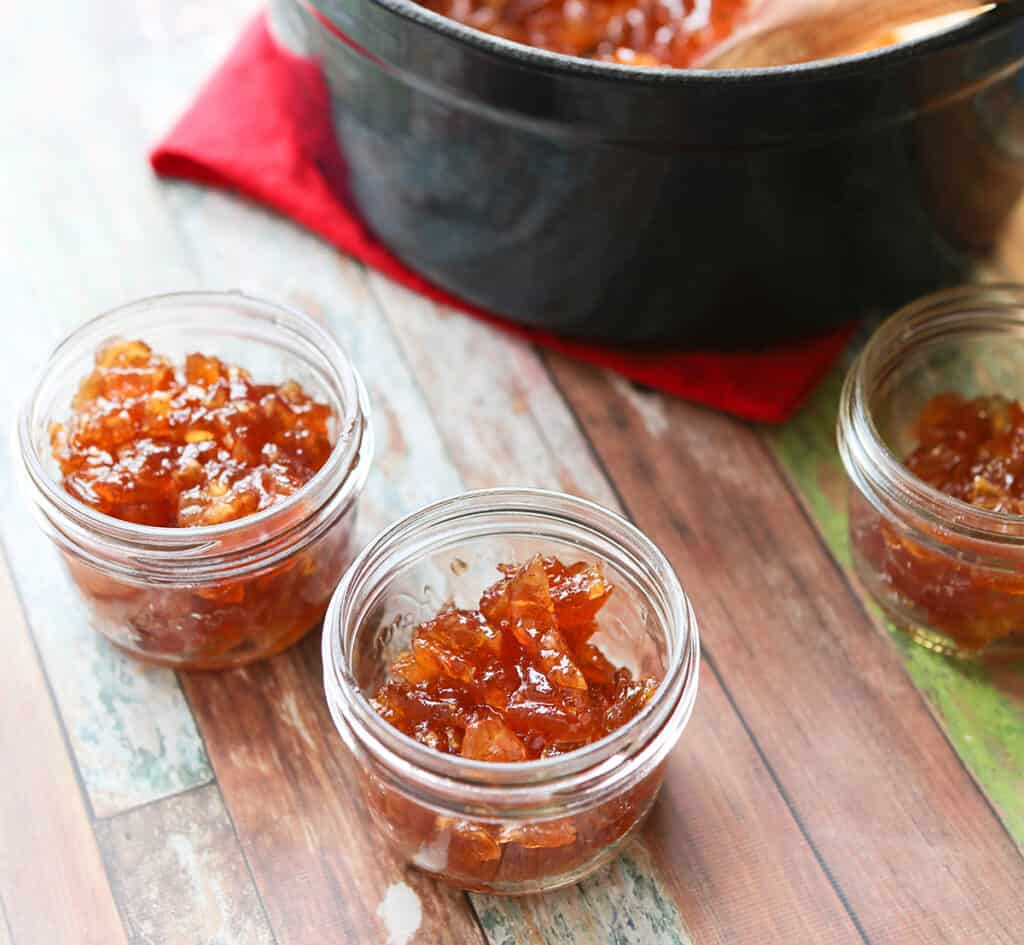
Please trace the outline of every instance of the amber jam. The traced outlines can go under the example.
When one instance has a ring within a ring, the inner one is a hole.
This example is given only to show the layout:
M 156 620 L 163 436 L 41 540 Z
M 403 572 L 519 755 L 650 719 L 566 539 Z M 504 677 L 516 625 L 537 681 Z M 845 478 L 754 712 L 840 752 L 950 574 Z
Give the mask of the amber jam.
M 1009 400 L 1000 396 L 987 396 L 968 399 L 957 393 L 949 392 L 934 396 L 923 409 L 915 424 L 918 446 L 906 457 L 906 465 L 916 476 L 946 494 L 979 508 L 1024 516 L 1024 402 Z
M 51 425 L 51 443 L 68 493 L 98 511 L 125 521 L 160 527 L 181 527 L 220 524 L 264 510 L 301 488 L 325 463 L 332 450 L 330 407 L 313 399 L 294 380 L 278 385 L 255 384 L 246 369 L 194 352 L 178 367 L 141 341 L 118 341 L 106 345 L 96 353 L 95 369 L 80 383 L 68 421 Z
M 473 760 L 510 763 L 554 757 L 595 742 L 630 721 L 649 702 L 659 683 L 649 675 L 635 680 L 630 669 L 614 666 L 590 640 L 598 628 L 596 617 L 613 590 L 598 566 L 580 562 L 567 566 L 556 558 L 537 556 L 523 565 L 501 565 L 504 577 L 484 591 L 477 610 L 446 609 L 414 630 L 410 647 L 391 664 L 391 679 L 378 689 L 371 704 L 389 723 L 427 747 Z M 505 871 L 520 874 L 576 857 L 579 822 L 573 817 L 538 823 L 499 826 L 463 821 L 442 822 L 449 830 L 446 866 L 465 882 L 475 876 L 482 883 L 494 877 L 505 860 Z M 586 827 L 588 833 L 612 845 L 633 826 L 637 809 L 647 806 L 654 794 L 654 779 L 641 785 Z M 382 792 L 375 795 L 390 818 L 404 816 Z
M 466 25 L 517 42 L 563 54 L 635 66 L 690 66 L 700 54 L 731 33 L 743 19 L 751 3 L 747 0 L 571 0 L 420 0 L 425 7 Z
M 121 649 L 146 660 L 184 668 L 227 668 L 277 653 L 318 624 L 347 562 L 356 506 L 372 457 L 372 437 L 362 382 L 334 340 L 305 315 L 237 292 L 198 292 L 167 295 L 134 302 L 85 323 L 54 350 L 25 404 L 18 427 L 23 473 L 37 520 L 62 555 L 93 627 Z
M 464 888 L 507 894 L 526 893 L 573 883 L 615 855 L 650 810 L 666 772 L 665 759 L 686 725 L 696 693 L 699 646 L 691 608 L 669 564 L 645 536 L 613 513 L 573 497 L 523 488 L 467 493 L 412 514 L 372 541 L 344 576 L 325 619 L 323 647 L 326 699 L 340 733 L 360 764 L 369 815 L 409 863 Z
M 1024 642 L 1024 379 L 1024 285 L 977 285 L 936 293 L 907 306 L 878 328 L 850 370 L 839 402 L 838 447 L 849 482 L 849 533 L 852 556 L 859 578 L 897 626 L 925 648 L 960 657 L 1017 658 Z
M 372 702 L 376 710 L 394 726 L 428 747 L 473 759 L 496 762 L 516 762 L 554 756 L 594 742 L 628 722 L 648 703 L 658 684 L 651 675 L 636 679 L 628 668 L 614 666 L 590 640 L 597 628 L 596 617 L 613 590 L 598 566 L 579 563 L 566 566 L 556 558 L 537 556 L 524 565 L 502 565 L 504 578 L 484 591 L 477 610 L 446 609 L 414 630 L 411 646 L 391 666 L 392 679 L 379 688 Z
M 890 522 L 885 521 L 856 531 L 858 550 L 876 568 L 886 587 L 920 613 L 929 626 L 944 633 L 963 653 L 975 652 L 1024 629 L 1024 571 L 1007 568 L 980 568 L 950 557 L 948 548 L 939 550 Z M 916 418 L 913 434 L 918 444 L 905 459 L 906 468 L 922 481 L 945 494 L 977 508 L 1014 515 L 1024 515 L 1024 404 L 997 396 L 967 398 L 954 392 L 935 395 Z M 969 555 L 971 546 L 964 544 L 960 549 Z

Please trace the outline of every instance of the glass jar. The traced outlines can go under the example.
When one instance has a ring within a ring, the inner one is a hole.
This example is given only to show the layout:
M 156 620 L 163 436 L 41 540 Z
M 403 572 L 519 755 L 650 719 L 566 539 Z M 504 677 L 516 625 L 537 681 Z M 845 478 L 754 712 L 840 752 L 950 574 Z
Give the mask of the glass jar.
M 365 549 L 346 574 L 333 599 L 324 625 L 323 654 L 326 695 L 336 726 L 361 768 L 366 801 L 374 820 L 410 864 L 463 888 L 506 894 L 523 894 L 574 883 L 613 857 L 643 821 L 662 784 L 665 759 L 688 722 L 696 695 L 699 665 L 698 629 L 691 606 L 667 560 L 648 538 L 618 515 L 576 497 L 527 489 L 470 492 L 418 511 L 382 533 Z M 613 663 L 660 679 L 655 695 L 641 713 L 603 739 L 561 756 L 515 763 L 492 763 L 441 753 L 406 736 L 379 716 L 367 699 L 385 679 L 389 665 L 409 644 L 412 630 L 448 604 L 476 608 L 481 592 L 499 578 L 498 564 L 523 562 L 541 552 L 565 561 L 600 562 L 616 589 L 602 610 L 593 640 Z
M 1024 401 L 1024 287 L 1011 285 L 966 287 L 933 294 L 901 310 L 879 328 L 850 370 L 842 394 L 838 430 L 839 449 L 849 481 L 849 534 L 854 564 L 861 581 L 896 624 L 922 646 L 950 655 L 969 657 L 984 652 L 1020 653 L 1024 639 L 1024 517 L 981 509 L 940 492 L 913 475 L 901 460 L 917 446 L 915 428 L 923 407 L 937 394 L 953 391 L 968 398 L 995 394 Z
M 148 298 L 108 312 L 82 325 L 54 350 L 19 417 L 18 436 L 23 477 L 38 520 L 58 548 L 86 604 L 92 626 L 121 649 L 148 661 L 191 669 L 232 667 L 283 651 L 320 621 L 348 561 L 357 499 L 365 483 L 373 450 L 366 392 L 353 366 L 331 337 L 305 315 L 235 292 L 187 292 Z M 183 528 L 145 526 L 108 517 L 77 500 L 64 489 L 50 443 L 50 424 L 66 419 L 80 381 L 92 370 L 96 351 L 114 338 L 141 339 L 176 363 L 198 351 L 247 368 L 259 383 L 299 382 L 309 394 L 332 406 L 335 446 L 325 465 L 300 490 L 261 512 L 222 524 Z

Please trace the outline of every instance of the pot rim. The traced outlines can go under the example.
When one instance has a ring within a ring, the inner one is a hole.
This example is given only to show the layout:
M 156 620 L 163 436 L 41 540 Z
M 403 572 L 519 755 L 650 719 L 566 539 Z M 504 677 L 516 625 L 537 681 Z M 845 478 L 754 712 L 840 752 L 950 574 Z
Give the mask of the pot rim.
M 747 86 L 766 81 L 778 83 L 800 82 L 809 79 L 827 79 L 840 78 L 916 58 L 919 54 L 935 51 L 994 32 L 1021 16 L 1006 6 L 992 6 L 960 24 L 917 39 L 847 56 L 779 66 L 744 69 L 696 69 L 668 67 L 638 67 L 566 55 L 508 40 L 470 27 L 421 6 L 413 0 L 369 0 L 373 4 L 395 15 L 506 61 L 510 64 L 541 72 L 560 73 L 581 78 L 611 79 L 635 84 L 712 86 L 723 85 Z M 340 30 L 318 0 L 297 0 L 308 12 L 332 31 Z

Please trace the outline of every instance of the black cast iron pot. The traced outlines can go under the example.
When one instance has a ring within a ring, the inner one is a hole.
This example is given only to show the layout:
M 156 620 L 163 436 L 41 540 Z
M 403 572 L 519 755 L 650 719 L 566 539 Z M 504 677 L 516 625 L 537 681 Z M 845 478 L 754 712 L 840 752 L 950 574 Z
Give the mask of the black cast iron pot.
M 347 190 L 376 234 L 401 258 L 444 288 L 512 319 L 579 337 L 626 343 L 741 346 L 813 332 L 880 308 L 891 308 L 968 274 L 973 261 L 995 241 L 1024 184 L 1024 19 L 1002 8 L 927 40 L 845 60 L 744 73 L 632 68 L 565 57 L 490 37 L 429 12 L 409 0 L 300 0 L 278 0 L 275 23 L 288 23 L 289 43 L 320 59 L 333 96 L 334 122 L 348 168 Z

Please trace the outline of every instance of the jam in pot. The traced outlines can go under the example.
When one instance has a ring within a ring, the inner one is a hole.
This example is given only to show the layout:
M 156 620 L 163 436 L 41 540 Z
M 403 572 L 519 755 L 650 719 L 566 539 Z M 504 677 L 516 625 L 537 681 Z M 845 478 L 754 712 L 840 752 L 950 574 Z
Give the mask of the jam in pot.
M 701 53 L 733 31 L 748 11 L 749 0 L 495 0 L 420 0 L 429 9 L 472 27 L 510 40 L 564 54 L 636 66 L 660 66 L 687 67 Z

